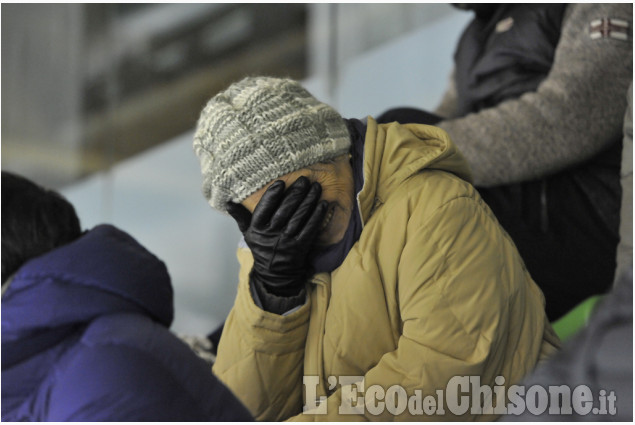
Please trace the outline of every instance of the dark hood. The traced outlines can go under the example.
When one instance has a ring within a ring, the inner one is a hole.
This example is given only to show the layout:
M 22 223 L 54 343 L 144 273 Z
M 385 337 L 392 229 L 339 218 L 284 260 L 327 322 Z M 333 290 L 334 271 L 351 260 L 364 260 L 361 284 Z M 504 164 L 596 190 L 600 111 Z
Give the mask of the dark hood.
M 169 327 L 173 319 L 173 293 L 169 276 L 165 264 L 142 246 L 128 234 L 110 225 L 102 225 L 96 227 L 75 241 L 30 261 L 19 269 L 2 299 L 2 358 L 3 370 L 8 364 L 4 361 L 17 356 L 22 358 L 46 348 L 69 329 L 80 327 L 99 316 L 115 312 L 140 312 Z

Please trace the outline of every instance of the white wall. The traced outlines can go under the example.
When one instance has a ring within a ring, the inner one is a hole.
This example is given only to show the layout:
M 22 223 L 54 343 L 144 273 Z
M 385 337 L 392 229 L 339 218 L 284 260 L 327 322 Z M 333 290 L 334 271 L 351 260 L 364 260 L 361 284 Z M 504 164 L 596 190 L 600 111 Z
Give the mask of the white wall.
M 317 56 L 309 61 L 313 74 L 305 83 L 306 87 L 317 97 L 336 108 L 346 117 L 376 116 L 390 107 L 409 106 L 433 110 L 439 102 L 446 86 L 452 66 L 454 50 L 461 32 L 471 18 L 473 13 L 460 11 L 446 4 L 353 4 L 343 5 L 322 4 L 314 6 L 309 30 L 312 56 Z
M 452 59 L 458 36 L 470 17 L 470 13 L 455 11 L 455 13 L 442 16 L 423 27 L 364 53 L 341 66 L 338 81 L 338 88 L 335 98 L 338 110 L 345 116 L 352 117 L 376 116 L 387 109 L 402 106 L 409 106 L 432 111 L 438 104 L 444 92 L 452 67 Z
M 109 222 L 128 232 L 166 263 L 171 274 L 175 291 L 176 319 L 172 329 L 180 333 L 201 334 L 209 332 L 225 318 L 233 303 L 236 291 L 238 265 L 234 254 L 240 235 L 232 219 L 210 209 L 200 191 L 201 178 L 198 161 L 191 148 L 192 133 L 188 133 L 117 165 L 109 172 L 93 176 L 62 191 L 75 206 L 85 228 L 104 222 Z M 451 68 L 451 60 L 456 40 L 471 14 L 451 10 L 417 29 L 348 58 L 341 59 L 335 75 L 314 75 L 305 82 L 306 87 L 317 97 L 332 104 L 346 117 L 362 117 L 368 114 L 375 115 L 390 107 L 408 105 L 432 109 L 440 98 Z M 326 79 L 336 84 L 327 87 Z

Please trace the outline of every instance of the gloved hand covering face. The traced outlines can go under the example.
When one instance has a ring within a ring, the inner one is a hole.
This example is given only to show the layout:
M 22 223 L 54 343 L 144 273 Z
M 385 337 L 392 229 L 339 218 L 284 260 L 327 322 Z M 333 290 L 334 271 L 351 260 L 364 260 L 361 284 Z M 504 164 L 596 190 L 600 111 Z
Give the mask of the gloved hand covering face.
M 310 274 L 309 261 L 309 254 L 313 246 L 327 210 L 328 202 L 319 200 L 321 195 L 321 187 L 319 183 L 312 183 L 305 177 L 299 177 L 285 193 L 285 182 L 278 180 L 267 189 L 254 210 L 253 215 L 242 205 L 231 202 L 227 203 L 227 211 L 235 219 L 254 258 L 254 264 L 250 278 L 261 283 L 273 293 L 279 295 L 289 295 L 298 293 Z

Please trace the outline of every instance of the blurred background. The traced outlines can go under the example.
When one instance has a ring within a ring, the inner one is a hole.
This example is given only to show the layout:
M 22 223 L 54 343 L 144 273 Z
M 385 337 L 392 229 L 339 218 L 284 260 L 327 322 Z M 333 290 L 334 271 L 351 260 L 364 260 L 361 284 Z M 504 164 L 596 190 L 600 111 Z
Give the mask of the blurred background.
M 234 221 L 210 209 L 201 193 L 200 167 L 190 145 L 198 114 L 208 99 L 221 89 L 249 74 L 297 78 L 319 99 L 335 107 L 347 119 L 379 114 L 392 106 L 414 106 L 432 111 L 440 100 L 451 72 L 454 47 L 471 14 L 444 4 L 38 4 L 2 4 L 1 8 L 2 38 L 2 169 L 23 175 L 43 185 L 57 189 L 74 204 L 85 229 L 100 223 L 111 223 L 128 232 L 167 264 L 175 290 L 175 332 L 191 334 L 207 334 L 225 319 L 235 298 L 238 266 L 234 252 L 240 236 Z

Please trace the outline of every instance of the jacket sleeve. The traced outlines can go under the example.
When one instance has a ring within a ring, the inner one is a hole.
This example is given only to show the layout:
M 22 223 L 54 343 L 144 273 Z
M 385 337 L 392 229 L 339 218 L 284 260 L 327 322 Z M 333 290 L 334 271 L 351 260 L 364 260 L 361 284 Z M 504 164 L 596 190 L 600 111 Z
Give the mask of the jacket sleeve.
M 302 392 L 297 389 L 302 388 L 304 353 L 309 319 L 310 301 L 289 315 L 280 315 L 264 311 L 255 304 L 250 291 L 248 275 L 253 263 L 253 259 L 248 249 L 239 248 L 238 257 L 241 266 L 237 299 L 226 321 L 219 344 L 216 362 L 212 370 L 237 396 L 257 420 L 279 420 L 290 416 L 302 410 Z
M 437 125 L 446 130 L 470 163 L 474 174 L 474 181 L 477 186 L 490 186 L 513 183 L 542 177 L 587 160 L 619 138 L 626 105 L 625 93 L 632 78 L 632 4 L 589 4 L 571 4 L 565 13 L 560 41 L 557 47 L 551 71 L 535 92 L 529 92 L 518 98 L 461 118 L 444 121 Z M 591 38 L 589 31 L 592 20 L 607 19 L 627 21 L 629 34 L 626 40 L 608 37 Z
M 403 329 L 395 350 L 387 353 L 363 377 L 363 391 L 356 391 L 353 386 L 340 388 L 327 399 L 327 414 L 307 412 L 292 419 L 312 421 L 353 420 L 467 420 L 474 417 L 469 410 L 459 418 L 454 414 L 463 412 L 449 409 L 449 403 L 460 401 L 456 392 L 446 386 L 453 376 L 479 376 L 483 385 L 495 386 L 494 380 L 498 374 L 505 377 L 507 386 L 517 382 L 539 358 L 546 317 L 540 293 L 524 269 L 511 241 L 501 230 L 482 201 L 467 197 L 459 197 L 444 204 L 424 221 L 411 218 L 408 241 L 403 250 L 398 271 L 398 292 Z M 433 410 L 432 414 L 408 409 L 394 416 L 387 408 L 379 411 L 374 407 L 386 401 L 368 395 L 388 391 L 396 383 L 405 389 L 407 397 L 419 394 L 420 399 L 429 396 L 437 398 L 437 391 L 444 391 L 444 411 Z M 339 405 L 353 405 L 363 395 L 364 411 L 354 415 L 339 414 Z M 510 361 L 513 355 L 522 356 L 525 360 Z M 534 341 L 519 347 L 519 341 Z M 523 335 L 513 339 L 509 335 Z
M 448 118 L 452 118 L 456 117 L 457 111 L 457 98 L 458 96 L 455 81 L 455 72 L 453 69 L 448 80 L 448 85 L 438 106 L 433 112 L 438 115 L 442 117 Z

